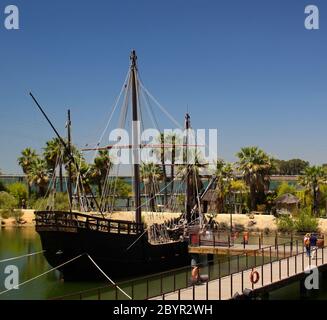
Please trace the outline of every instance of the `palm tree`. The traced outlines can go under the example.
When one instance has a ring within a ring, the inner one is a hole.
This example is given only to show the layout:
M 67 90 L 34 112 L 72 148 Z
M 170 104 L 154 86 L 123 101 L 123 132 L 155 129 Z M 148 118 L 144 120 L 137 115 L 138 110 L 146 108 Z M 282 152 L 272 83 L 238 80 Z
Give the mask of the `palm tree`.
M 313 166 L 306 168 L 303 175 L 299 177 L 299 181 L 300 185 L 304 186 L 307 191 L 311 193 L 312 191 L 313 200 L 313 204 L 312 211 L 317 217 L 318 213 L 318 209 L 319 199 L 318 201 L 320 190 L 320 186 L 327 183 L 327 175 L 323 167 L 321 166 Z
M 165 150 L 166 152 L 166 157 L 171 161 L 170 178 L 170 183 L 171 197 L 174 193 L 174 187 L 175 171 L 175 167 L 176 159 L 182 151 L 182 148 L 175 145 L 180 144 L 181 144 L 182 140 L 180 136 L 175 133 L 170 133 L 166 135 L 165 139 L 165 143 L 170 144 L 171 144 L 172 147 Z
M 47 186 L 48 186 L 49 178 L 47 166 L 45 159 L 37 158 L 36 159 L 32 164 L 28 172 L 28 178 L 29 184 L 30 186 L 34 184 L 38 187 L 39 193 L 42 197 L 45 195 Z
M 99 150 L 98 152 L 98 156 L 94 159 L 94 163 L 91 165 L 90 176 L 91 180 L 98 186 L 98 192 L 101 197 L 102 194 L 102 186 L 104 183 L 105 179 L 109 173 L 110 169 L 111 169 L 113 164 L 110 158 L 108 150 Z
M 241 213 L 245 198 L 244 197 L 248 192 L 248 187 L 244 181 L 245 180 L 235 180 L 231 181 L 231 190 L 234 194 L 234 213 Z M 239 210 L 237 207 L 237 197 L 238 198 Z
M 186 161 L 186 156 L 184 153 L 184 163 L 187 163 L 182 165 L 178 165 L 178 175 L 183 179 L 185 179 L 185 183 L 189 185 L 189 189 L 190 193 L 188 196 L 190 202 L 192 206 L 196 204 L 197 197 L 203 188 L 203 183 L 201 177 L 201 170 L 205 168 L 207 165 L 206 163 L 205 165 L 201 159 L 201 154 L 196 150 L 192 149 L 187 151 L 188 153 Z M 186 164 L 191 163 L 193 164 Z
M 160 159 L 162 167 L 162 171 L 164 186 L 164 203 L 166 207 L 168 205 L 167 182 L 166 162 L 166 158 L 165 155 L 166 151 L 165 147 L 166 141 L 164 133 L 161 133 L 157 139 L 161 146 L 161 148 L 160 149 L 156 148 L 153 150 L 155 154 L 160 157 Z
M 142 163 L 140 169 L 140 174 L 144 184 L 145 190 L 145 192 L 150 199 L 150 203 L 151 211 L 156 211 L 155 208 L 155 197 L 156 191 L 158 187 L 158 182 L 162 177 L 162 169 L 157 165 L 151 162 L 147 163 Z
M 30 197 L 31 191 L 31 186 L 28 180 L 28 175 L 30 171 L 32 166 L 36 161 L 38 158 L 36 151 L 30 148 L 26 148 L 21 152 L 21 156 L 18 159 L 18 163 L 21 167 L 26 177 L 28 186 L 28 193 Z
M 215 177 L 216 175 L 217 179 L 217 182 L 216 189 L 218 197 L 217 202 L 217 211 L 219 212 L 223 212 L 224 210 L 224 200 L 226 195 L 228 194 L 230 199 L 232 180 L 233 182 L 234 176 L 233 169 L 231 164 L 227 163 L 223 160 L 220 159 L 216 161 Z
M 63 192 L 63 165 L 67 157 L 65 157 L 65 149 L 58 137 L 53 139 L 46 142 L 46 146 L 44 149 L 44 158 L 50 171 L 54 172 L 56 168 L 56 166 L 59 166 L 59 173 L 60 191 Z
M 242 172 L 244 180 L 249 187 L 250 191 L 250 209 L 255 210 L 258 203 L 263 203 L 265 196 L 265 192 L 269 189 L 270 176 L 270 172 L 273 167 L 273 159 L 269 156 L 262 150 L 257 147 L 244 147 L 235 155 L 240 159 L 237 163 L 238 169 Z

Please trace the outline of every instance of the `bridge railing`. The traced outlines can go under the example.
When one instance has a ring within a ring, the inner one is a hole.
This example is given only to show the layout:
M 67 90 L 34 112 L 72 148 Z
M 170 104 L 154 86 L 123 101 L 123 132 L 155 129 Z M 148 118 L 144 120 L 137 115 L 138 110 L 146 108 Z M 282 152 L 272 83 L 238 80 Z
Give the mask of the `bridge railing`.
M 290 258 L 294 256 L 304 261 L 305 251 L 301 241 L 297 240 L 281 244 L 276 244 L 249 251 L 242 254 L 230 255 L 224 259 L 220 259 L 217 261 L 210 261 L 199 270 L 201 274 L 207 274 L 209 281 L 218 280 L 218 285 L 219 299 L 222 299 L 222 293 L 221 284 L 223 278 L 230 276 L 231 298 L 233 297 L 234 285 L 233 281 L 236 275 L 241 273 L 242 281 L 242 291 L 244 290 L 246 282 L 245 276 L 248 271 L 252 269 L 258 269 L 262 271 L 264 265 L 270 264 L 272 271 L 272 264 L 279 261 L 280 267 L 282 259 L 287 259 L 287 271 L 289 269 Z M 195 296 L 196 287 L 191 280 L 191 267 L 184 267 L 154 275 L 118 283 L 118 286 L 135 300 L 143 300 L 158 297 L 164 299 L 171 294 L 176 293 L 179 300 L 184 290 L 192 288 Z M 61 300 L 70 299 L 124 300 L 128 299 L 116 286 L 110 285 L 55 298 Z M 208 298 L 208 289 L 209 283 L 206 281 L 206 298 Z M 322 248 L 318 248 L 319 252 L 323 256 Z M 264 283 L 265 278 L 261 276 L 261 282 Z M 302 265 L 304 269 L 304 262 Z

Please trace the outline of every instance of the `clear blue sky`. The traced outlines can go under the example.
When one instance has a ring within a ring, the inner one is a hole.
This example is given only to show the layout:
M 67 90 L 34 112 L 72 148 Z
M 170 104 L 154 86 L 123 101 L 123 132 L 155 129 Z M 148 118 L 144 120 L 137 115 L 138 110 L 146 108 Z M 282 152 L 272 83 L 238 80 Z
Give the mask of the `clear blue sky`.
M 257 145 L 272 155 L 284 159 L 299 157 L 317 164 L 327 162 L 326 122 L 327 114 L 327 1 L 277 0 L 222 1 L 216 0 L 150 0 L 90 1 L 0 0 L 0 168 L 6 173 L 20 173 L 16 159 L 23 148 L 30 146 L 40 151 L 45 141 L 54 136 L 27 94 L 30 90 L 34 92 L 58 127 L 63 133 L 67 106 L 72 109 L 75 142 L 80 145 L 97 140 L 106 122 L 112 104 L 120 89 L 129 64 L 129 52 L 133 47 L 137 50 L 143 82 L 152 93 L 174 116 L 182 121 L 188 104 L 195 128 L 219 128 L 219 155 L 229 161 L 235 160 L 235 154 L 242 146 Z M 20 10 L 21 29 L 17 31 L 8 31 L 3 27 L 4 7 L 9 4 L 17 4 Z M 308 4 L 317 4 L 320 10 L 320 31 L 309 31 L 304 28 L 304 7 Z

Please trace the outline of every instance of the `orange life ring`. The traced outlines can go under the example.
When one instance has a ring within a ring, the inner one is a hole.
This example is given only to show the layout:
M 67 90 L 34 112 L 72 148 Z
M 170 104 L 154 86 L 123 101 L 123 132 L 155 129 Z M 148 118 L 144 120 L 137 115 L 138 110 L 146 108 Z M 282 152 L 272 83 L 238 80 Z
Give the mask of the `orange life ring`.
M 254 284 L 258 283 L 259 279 L 260 281 L 260 276 L 258 272 L 256 271 L 252 271 L 250 275 L 250 280 L 252 284 Z

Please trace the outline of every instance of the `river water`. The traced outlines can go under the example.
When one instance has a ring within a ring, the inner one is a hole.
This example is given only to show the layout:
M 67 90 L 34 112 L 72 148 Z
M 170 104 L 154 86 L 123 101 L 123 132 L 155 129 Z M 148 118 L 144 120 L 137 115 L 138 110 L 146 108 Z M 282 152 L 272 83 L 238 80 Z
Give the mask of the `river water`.
M 97 299 L 101 294 L 101 299 L 127 299 L 123 294 L 109 287 L 107 281 L 99 282 L 65 282 L 60 279 L 60 275 L 58 271 L 53 271 L 37 279 L 22 286 L 17 290 L 12 290 L 6 293 L 1 294 L 5 289 L 4 281 L 6 276 L 5 269 L 9 264 L 17 266 L 19 273 L 19 282 L 21 283 L 51 269 L 43 255 L 39 255 L 27 257 L 9 262 L 0 263 L 0 300 L 25 299 L 33 300 L 40 299 L 51 299 L 68 295 L 83 291 L 90 290 L 82 295 L 73 295 L 68 297 L 71 299 Z M 189 268 L 183 268 L 185 269 L 163 274 L 163 276 L 153 275 L 136 279 L 126 279 L 120 282 L 123 290 L 135 299 L 144 299 L 148 296 L 153 296 L 159 294 L 161 290 L 165 292 L 184 287 L 190 277 L 190 272 Z M 0 260 L 40 251 L 42 250 L 41 244 L 39 236 L 35 231 L 34 227 L 27 227 L 23 228 L 18 228 L 0 229 Z M 208 266 L 202 269 L 202 274 L 209 274 L 211 278 L 217 277 L 219 273 L 224 275 L 231 271 L 236 271 L 237 267 L 245 266 L 245 260 L 240 258 L 237 262 L 235 258 L 228 263 L 225 256 L 216 256 L 213 262 Z M 299 283 L 294 283 L 288 286 L 270 293 L 269 299 L 300 299 L 299 288 Z M 320 290 L 315 290 L 308 295 L 305 299 L 327 299 L 327 283 L 320 281 Z M 273 244 L 274 238 L 265 237 L 267 241 Z M 253 258 L 249 257 L 250 261 L 246 262 L 251 266 Z M 101 287 L 106 288 L 99 290 L 92 290 Z M 257 240 L 251 239 L 254 243 Z M 284 239 L 285 242 L 289 239 Z

